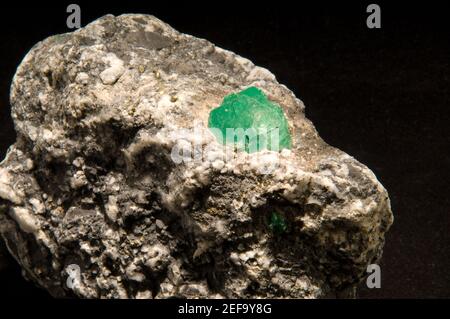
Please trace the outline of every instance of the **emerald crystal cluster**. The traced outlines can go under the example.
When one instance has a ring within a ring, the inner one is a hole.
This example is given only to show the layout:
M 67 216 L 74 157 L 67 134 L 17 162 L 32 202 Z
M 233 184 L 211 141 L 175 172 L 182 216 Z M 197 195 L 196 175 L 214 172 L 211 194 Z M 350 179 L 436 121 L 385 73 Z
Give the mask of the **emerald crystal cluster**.
M 210 112 L 208 126 L 215 129 L 213 132 L 217 139 L 224 144 L 234 144 L 236 148 L 251 153 L 266 149 L 272 151 L 280 151 L 283 149 L 290 149 L 292 143 L 287 121 L 282 109 L 279 105 L 269 100 L 265 94 L 259 89 L 255 87 L 250 87 L 242 91 L 225 96 L 221 105 Z
M 269 223 L 269 227 L 272 231 L 273 233 L 278 235 L 283 233 L 287 231 L 288 227 L 286 220 L 280 213 L 276 212 L 272 212 L 270 216 Z

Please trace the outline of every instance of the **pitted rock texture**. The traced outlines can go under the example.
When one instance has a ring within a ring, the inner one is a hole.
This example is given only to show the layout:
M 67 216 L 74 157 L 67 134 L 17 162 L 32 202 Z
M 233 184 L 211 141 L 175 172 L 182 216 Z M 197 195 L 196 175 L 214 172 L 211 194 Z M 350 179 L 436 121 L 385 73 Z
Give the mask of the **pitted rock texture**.
M 0 165 L 0 233 L 9 250 L 23 269 L 26 277 L 56 296 L 74 296 L 92 298 L 243 297 L 318 298 L 354 287 L 366 274 L 366 265 L 379 261 L 385 234 L 393 220 L 387 192 L 368 168 L 343 152 L 326 144 L 304 114 L 304 105 L 268 71 L 233 53 L 219 48 L 205 40 L 178 32 L 154 17 L 145 15 L 107 15 L 75 32 L 51 37 L 35 45 L 17 69 L 11 89 L 12 114 L 18 138 Z M 281 107 L 287 119 L 292 139 L 292 149 L 274 153 L 267 150 L 253 154 L 239 152 L 230 160 L 223 160 L 224 150 L 207 128 L 209 113 L 228 95 L 252 86 L 259 88 L 269 99 Z M 195 151 L 202 152 L 203 160 L 174 161 L 173 150 L 180 143 L 196 142 Z M 73 285 L 67 285 L 67 279 L 75 264 L 80 267 L 80 279 Z M 278 224 L 283 221 L 282 232 L 273 232 L 274 213 Z M 271 170 L 260 169 L 275 162 Z

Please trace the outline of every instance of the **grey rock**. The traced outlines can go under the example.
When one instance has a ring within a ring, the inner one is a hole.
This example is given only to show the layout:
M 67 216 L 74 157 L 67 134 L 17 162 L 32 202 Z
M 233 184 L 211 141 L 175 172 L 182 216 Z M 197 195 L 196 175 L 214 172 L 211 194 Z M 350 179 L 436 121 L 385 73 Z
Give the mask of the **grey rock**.
M 377 262 L 381 256 L 385 234 L 393 220 L 387 192 L 368 168 L 350 156 L 324 142 L 304 113 L 304 105 L 289 89 L 278 83 L 272 73 L 233 53 L 217 47 L 205 40 L 182 34 L 154 17 L 145 15 L 107 15 L 75 32 L 51 37 L 35 45 L 20 64 L 14 77 L 11 92 L 12 113 L 18 137 L 0 165 L 0 232 L 6 244 L 29 278 L 55 296 L 74 296 L 92 298 L 242 297 L 315 298 L 350 290 L 364 278 L 368 264 Z M 235 153 L 231 160 L 224 160 L 224 150 L 207 129 L 208 113 L 220 104 L 224 96 L 254 85 L 281 106 L 288 120 L 293 142 L 293 148 L 279 153 L 264 151 L 255 154 Z M 195 140 L 206 160 L 174 162 L 173 151 L 181 140 L 189 143 Z M 274 211 L 285 217 L 287 232 L 278 234 L 271 231 L 267 221 Z M 69 283 L 78 268 L 80 277 Z M 266 164 L 277 164 L 267 171 Z
M 6 247 L 4 242 L 0 239 L 0 272 L 7 268 L 9 266 L 10 262 L 10 257 L 7 251 L 7 247 Z

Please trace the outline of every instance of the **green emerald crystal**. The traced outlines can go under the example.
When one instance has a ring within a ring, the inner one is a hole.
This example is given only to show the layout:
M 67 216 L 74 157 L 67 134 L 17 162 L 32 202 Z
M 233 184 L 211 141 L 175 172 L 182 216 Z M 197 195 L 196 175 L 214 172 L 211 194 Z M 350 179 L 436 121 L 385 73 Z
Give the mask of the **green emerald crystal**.
M 273 151 L 278 151 L 291 148 L 291 137 L 288 126 L 288 123 L 281 108 L 278 104 L 271 102 L 261 90 L 255 87 L 250 87 L 242 91 L 225 96 L 221 105 L 210 112 L 208 125 L 211 129 L 216 138 L 224 144 L 234 144 L 238 149 L 242 149 L 249 153 L 265 149 Z
M 272 231 L 273 233 L 277 234 L 281 234 L 287 231 L 287 223 L 284 217 L 280 214 L 276 212 L 273 212 L 270 217 L 269 223 L 269 227 Z

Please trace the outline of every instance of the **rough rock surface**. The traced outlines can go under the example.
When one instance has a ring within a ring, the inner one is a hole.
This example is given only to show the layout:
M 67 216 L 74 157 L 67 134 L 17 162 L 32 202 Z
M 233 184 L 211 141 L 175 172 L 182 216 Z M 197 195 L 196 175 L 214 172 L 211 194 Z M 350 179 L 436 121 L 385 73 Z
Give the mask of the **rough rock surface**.
M 10 258 L 8 254 L 7 249 L 4 242 L 0 239 L 0 272 L 8 266 L 8 262 Z
M 304 105 L 268 71 L 233 53 L 216 47 L 208 41 L 180 33 L 154 17 L 145 15 L 108 15 L 73 33 L 53 36 L 35 45 L 18 68 L 11 89 L 12 114 L 18 138 L 0 165 L 0 232 L 11 253 L 20 264 L 27 277 L 57 296 L 122 298 L 211 297 L 258 297 L 317 298 L 353 287 L 366 275 L 366 266 L 380 259 L 385 234 L 393 220 L 387 192 L 369 169 L 350 156 L 324 142 L 304 114 Z M 238 152 L 229 160 L 223 157 L 224 150 L 207 128 L 209 112 L 220 104 L 224 96 L 251 86 L 257 87 L 284 109 L 292 139 L 292 149 L 277 153 L 264 151 L 253 154 Z M 195 151 L 203 154 L 203 160 L 174 161 L 172 152 L 181 143 L 195 142 Z M 282 233 L 273 233 L 268 222 L 274 212 L 287 223 Z M 80 267 L 80 278 L 73 286 L 65 284 L 75 264 Z M 264 169 L 274 163 L 271 170 Z

